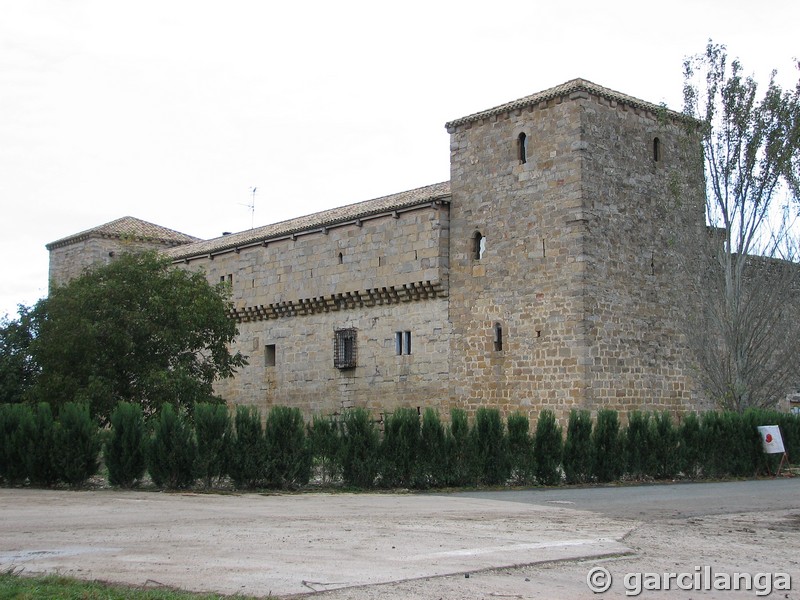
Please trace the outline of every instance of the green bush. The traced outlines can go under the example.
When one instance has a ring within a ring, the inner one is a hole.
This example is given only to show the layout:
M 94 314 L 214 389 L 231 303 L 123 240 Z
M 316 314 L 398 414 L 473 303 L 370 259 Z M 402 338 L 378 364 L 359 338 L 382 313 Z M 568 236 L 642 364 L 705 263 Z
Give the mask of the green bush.
M 481 407 L 476 412 L 475 421 L 470 435 L 479 481 L 487 485 L 498 485 L 506 482 L 510 474 L 510 467 L 508 459 L 508 443 L 499 409 Z
M 380 446 L 381 464 L 381 484 L 386 487 L 398 487 L 408 488 L 416 486 L 417 468 L 417 460 L 420 438 L 420 419 L 416 410 L 409 408 L 399 408 L 393 413 L 386 415 L 383 439 Z
M 97 473 L 99 468 L 99 458 L 101 447 L 100 434 L 98 424 L 90 415 L 88 403 L 66 403 L 61 409 L 55 432 L 55 438 L 56 460 L 59 478 L 71 486 L 76 487 L 84 485 L 86 481 Z
M 146 470 L 146 431 L 142 408 L 137 404 L 125 402 L 120 402 L 110 415 L 111 433 L 105 446 L 104 455 L 110 484 L 126 488 L 132 487 L 140 481 Z
M 516 485 L 527 485 L 532 483 L 534 479 L 534 469 L 535 465 L 533 443 L 529 431 L 530 424 L 527 416 L 518 412 L 507 415 L 506 423 L 508 438 L 508 457 L 511 479 Z
M 171 489 L 178 489 L 190 487 L 195 482 L 196 476 L 197 447 L 193 431 L 187 418 L 182 412 L 178 412 L 170 403 L 164 403 L 161 408 L 154 422 L 152 437 L 148 446 L 148 471 L 156 486 Z
M 369 412 L 362 408 L 356 408 L 346 411 L 341 426 L 341 435 L 342 439 L 341 452 L 342 478 L 346 486 L 362 488 L 369 488 L 373 487 L 378 474 L 379 462 L 378 458 L 380 445 L 378 432 Z
M 267 417 L 265 431 L 266 471 L 265 471 L 267 486 L 283 489 L 306 485 L 310 479 L 311 473 L 312 461 L 305 435 L 305 426 L 302 415 L 299 409 L 295 407 L 275 406 L 270 411 Z
M 702 448 L 701 422 L 699 416 L 695 413 L 689 413 L 684 415 L 678 428 L 679 448 L 678 455 L 679 465 L 679 469 L 685 477 L 692 478 L 698 478 L 701 474 L 703 453 Z
M 233 435 L 230 414 L 227 407 L 223 404 L 217 403 L 197 403 L 194 409 L 194 425 L 197 442 L 197 474 L 203 481 L 206 488 L 210 488 L 223 477 L 227 472 L 230 449 Z
M 307 437 L 313 461 L 317 467 L 324 485 L 330 484 L 341 475 L 341 467 L 339 462 L 341 442 L 338 425 L 332 418 L 314 415 L 311 424 L 308 428 Z
M 567 433 L 563 453 L 563 466 L 567 483 L 571 484 L 584 483 L 590 481 L 592 472 L 593 459 L 592 436 L 593 424 L 589 410 L 579 410 L 573 409 L 570 413 L 567 428 Z
M 463 409 L 453 408 L 450 415 L 451 419 L 450 424 L 446 431 L 447 476 L 446 480 L 448 485 L 456 487 L 463 487 L 474 482 L 476 473 L 470 440 L 470 431 L 467 414 Z
M 26 458 L 28 474 L 31 484 L 41 486 L 49 486 L 55 483 L 58 479 L 55 450 L 55 423 L 50 405 L 44 401 L 37 404 L 33 414 L 32 427 L 26 437 L 28 441 L 28 446 Z
M 446 486 L 448 481 L 447 460 L 447 446 L 445 429 L 440 419 L 438 411 L 428 406 L 423 413 L 419 447 L 418 460 L 419 465 L 417 487 L 424 488 Z
M 679 439 L 679 431 L 674 427 L 669 411 L 654 413 L 650 421 L 652 449 L 651 475 L 657 479 L 669 479 L 674 477 L 680 469 Z
M 26 404 L 7 404 L 0 406 L 0 418 L 2 422 L 0 432 L 2 436 L 2 455 L 0 455 L 0 474 L 6 483 L 16 485 L 24 483 L 28 477 L 28 468 L 27 455 L 29 443 L 34 428 L 33 413 L 30 406 Z
M 628 423 L 623 436 L 626 461 L 626 472 L 632 479 L 639 479 L 651 475 L 654 470 L 654 449 L 653 430 L 651 426 L 651 414 L 634 410 L 629 414 Z
M 260 414 L 256 407 L 238 405 L 236 409 L 234 426 L 235 435 L 231 448 L 229 468 L 229 475 L 237 488 L 243 488 L 254 489 L 263 483 L 266 473 L 266 454 L 265 443 Z
M 556 420 L 554 412 L 548 409 L 543 409 L 539 416 L 534 439 L 535 471 L 537 482 L 548 486 L 557 485 L 561 480 L 561 467 L 563 451 L 562 430 Z
M 602 409 L 598 411 L 595 428 L 592 434 L 593 460 L 593 475 L 598 482 L 610 482 L 619 479 L 625 467 L 625 458 L 621 441 L 618 412 L 608 409 Z

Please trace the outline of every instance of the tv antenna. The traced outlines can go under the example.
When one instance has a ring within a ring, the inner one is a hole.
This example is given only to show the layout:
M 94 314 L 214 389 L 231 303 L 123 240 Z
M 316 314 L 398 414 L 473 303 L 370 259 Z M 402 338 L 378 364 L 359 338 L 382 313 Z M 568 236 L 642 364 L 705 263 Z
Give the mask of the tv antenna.
M 240 203 L 240 205 L 245 206 L 250 209 L 251 215 L 251 229 L 255 228 L 254 227 L 254 221 L 255 201 L 255 197 L 257 188 L 258 187 L 254 186 L 250 188 L 251 198 L 251 202 L 248 204 L 244 204 Z

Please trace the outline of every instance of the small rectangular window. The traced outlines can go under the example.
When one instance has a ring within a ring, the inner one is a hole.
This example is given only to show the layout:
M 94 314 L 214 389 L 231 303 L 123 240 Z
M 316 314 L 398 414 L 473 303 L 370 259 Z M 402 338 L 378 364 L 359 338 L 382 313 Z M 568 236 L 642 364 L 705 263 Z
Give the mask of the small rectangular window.
M 334 367 L 341 369 L 348 369 L 357 367 L 357 361 L 356 330 L 352 328 L 335 331 L 334 346 Z
M 395 345 L 396 355 L 411 355 L 411 331 L 399 331 L 395 333 Z
M 272 367 L 276 366 L 276 344 L 269 344 L 265 346 L 265 367 Z

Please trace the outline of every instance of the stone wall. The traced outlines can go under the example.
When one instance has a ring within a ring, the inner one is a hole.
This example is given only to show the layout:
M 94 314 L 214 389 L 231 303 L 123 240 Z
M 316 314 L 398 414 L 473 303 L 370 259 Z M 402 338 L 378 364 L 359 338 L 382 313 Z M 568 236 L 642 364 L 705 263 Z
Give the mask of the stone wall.
M 330 414 L 352 406 L 365 406 L 377 413 L 399 406 L 424 407 L 447 397 L 449 324 L 448 317 L 449 208 L 444 202 L 337 227 L 214 255 L 176 263 L 184 268 L 205 270 L 210 283 L 229 282 L 240 332 L 236 349 L 249 356 L 249 363 L 233 379 L 217 383 L 217 392 L 233 403 L 251 404 L 264 408 L 278 403 L 301 407 L 304 412 Z M 333 363 L 334 331 L 347 328 L 356 328 L 358 359 L 355 369 L 336 369 Z M 411 332 L 411 354 L 395 354 L 396 332 Z

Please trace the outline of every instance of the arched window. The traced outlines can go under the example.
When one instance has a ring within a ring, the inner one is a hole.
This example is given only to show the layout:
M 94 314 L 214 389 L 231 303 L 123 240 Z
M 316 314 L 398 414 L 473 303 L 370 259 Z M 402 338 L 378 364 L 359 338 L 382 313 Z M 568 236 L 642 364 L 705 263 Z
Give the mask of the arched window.
M 653 162 L 657 162 L 661 160 L 661 146 L 660 139 L 656 136 L 653 140 Z
M 523 132 L 518 135 L 517 141 L 517 151 L 518 159 L 522 165 L 527 162 L 527 145 L 528 143 L 526 134 Z
M 478 231 L 476 231 L 473 237 L 473 245 L 472 252 L 474 260 L 482 260 L 486 247 L 486 238 Z
M 493 343 L 495 351 L 503 351 L 503 331 L 501 323 L 495 323 L 493 327 Z

